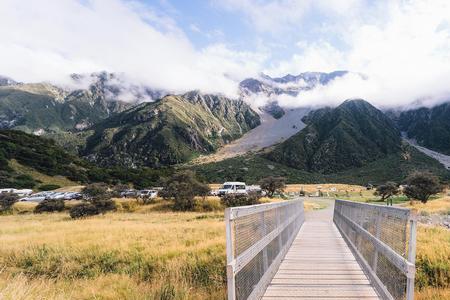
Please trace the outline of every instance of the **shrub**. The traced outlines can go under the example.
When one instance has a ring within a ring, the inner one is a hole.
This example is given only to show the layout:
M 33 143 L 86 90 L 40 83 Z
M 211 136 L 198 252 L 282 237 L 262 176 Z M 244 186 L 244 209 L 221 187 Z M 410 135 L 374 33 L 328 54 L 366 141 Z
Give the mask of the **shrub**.
M 97 207 L 90 203 L 85 202 L 87 203 L 82 203 L 75 206 L 71 208 L 69 213 L 71 217 L 71 218 L 76 219 L 100 214 L 100 212 Z
M 82 192 L 85 195 L 89 198 L 94 198 L 96 197 L 108 195 L 109 196 L 108 186 L 104 183 L 94 183 L 86 186 L 85 187 Z
M 35 207 L 34 212 L 34 213 L 53 212 L 60 212 L 64 210 L 65 206 L 64 204 L 64 200 L 56 199 L 47 199 L 42 201 Z
M 107 185 L 103 183 L 96 183 L 87 185 L 83 190 L 83 193 L 86 197 L 86 201 L 90 203 L 91 205 L 95 206 L 99 213 L 103 214 L 109 211 L 115 210 L 116 206 L 114 202 L 111 198 L 112 194 Z
M 199 196 L 206 197 L 210 190 L 209 186 L 205 184 L 200 182 L 196 179 L 195 174 L 191 171 L 182 171 L 175 174 L 163 183 L 163 189 L 159 194 L 165 199 L 169 199 L 174 201 L 174 206 L 172 207 L 176 210 L 187 211 L 191 211 L 195 209 L 195 196 Z
M 9 193 L 1 193 L 0 196 L 0 212 L 7 212 L 11 211 L 13 205 L 18 201 L 18 197 L 16 195 Z
M 37 188 L 41 191 L 49 191 L 57 189 L 61 187 L 62 186 L 60 186 L 56 184 L 43 184 L 45 185 L 41 185 Z
M 256 193 L 250 193 L 246 194 L 228 194 L 224 196 L 221 198 L 221 202 L 224 206 L 228 207 L 232 207 L 250 205 L 259 204 L 260 202 L 260 198 L 258 194 Z

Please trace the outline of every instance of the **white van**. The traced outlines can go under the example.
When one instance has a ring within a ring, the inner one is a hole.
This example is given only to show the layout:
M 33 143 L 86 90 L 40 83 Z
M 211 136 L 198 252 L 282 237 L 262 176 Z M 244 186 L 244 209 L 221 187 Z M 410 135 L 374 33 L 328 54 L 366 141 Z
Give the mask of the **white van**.
M 222 187 L 218 190 L 218 195 L 221 196 L 228 194 L 247 194 L 247 190 L 246 185 L 244 182 L 225 182 Z
M 4 189 L 0 189 L 0 193 L 11 193 L 16 195 L 20 197 L 28 196 L 32 194 L 33 191 L 30 189 L 18 189 L 10 188 L 6 188 Z

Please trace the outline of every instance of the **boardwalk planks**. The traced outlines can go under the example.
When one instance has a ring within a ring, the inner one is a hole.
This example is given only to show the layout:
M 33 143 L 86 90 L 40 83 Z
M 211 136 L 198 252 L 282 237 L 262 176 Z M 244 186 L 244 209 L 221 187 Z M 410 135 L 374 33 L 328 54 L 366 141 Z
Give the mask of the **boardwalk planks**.
M 380 299 L 337 229 L 332 221 L 330 208 L 326 210 L 308 213 L 306 220 L 280 266 L 278 271 L 268 287 L 262 299 L 267 300 L 322 299 L 356 299 L 371 300 Z

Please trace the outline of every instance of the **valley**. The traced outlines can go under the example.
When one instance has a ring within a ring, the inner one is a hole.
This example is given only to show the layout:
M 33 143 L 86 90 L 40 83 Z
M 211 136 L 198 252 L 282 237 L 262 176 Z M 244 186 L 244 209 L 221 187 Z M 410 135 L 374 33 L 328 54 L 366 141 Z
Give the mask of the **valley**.
M 28 94 L 22 94 L 24 89 L 4 88 L 7 94 L 0 94 L 0 115 L 8 117 L 11 101 L 19 101 L 13 111 L 22 117 L 2 123 L 0 134 L 0 187 L 28 188 L 37 191 L 51 188 L 60 191 L 84 191 L 83 187 L 105 184 L 111 191 L 157 189 L 158 193 L 177 186 L 180 174 L 192 174 L 201 184 L 208 183 L 215 189 L 224 181 L 243 181 L 250 185 L 256 185 L 269 176 L 280 177 L 288 183 L 274 198 L 258 198 L 257 203 L 277 202 L 292 199 L 305 192 L 305 210 L 320 210 L 326 208 L 332 198 L 384 205 L 371 187 L 390 181 L 400 184 L 411 174 L 417 171 L 434 174 L 444 185 L 450 182 L 447 156 L 421 146 L 401 134 L 399 121 L 362 99 L 345 100 L 339 106 L 310 109 L 282 107 L 275 102 L 257 108 L 244 97 L 237 99 L 194 91 L 179 95 L 166 95 L 149 102 L 126 102 L 106 97 L 105 86 L 96 91 L 101 97 L 94 101 L 90 91 L 78 91 L 77 107 L 64 93 L 56 97 L 53 89 L 45 93 L 26 87 Z M 110 200 L 113 210 L 74 220 L 70 211 L 79 205 L 86 205 L 90 200 L 62 200 L 62 211 L 36 214 L 37 203 L 27 201 L 15 203 L 10 211 L 0 216 L 3 239 L 1 245 L 0 262 L 4 267 L 0 273 L 0 295 L 9 299 L 33 300 L 37 297 L 87 299 L 157 299 L 224 299 L 226 293 L 224 211 L 227 202 L 216 196 L 195 197 L 193 206 L 185 211 L 177 209 L 172 198 L 118 198 L 116 193 Z M 445 190 L 425 204 L 410 203 L 405 195 L 395 196 L 393 200 L 396 205 L 420 210 L 417 261 L 416 294 L 418 299 L 430 300 L 449 296 L 449 287 L 446 281 L 449 250 L 446 241 L 450 238 L 446 223 L 449 203 Z M 62 119 L 65 104 L 74 110 L 67 123 Z M 181 191 L 188 190 L 192 184 L 181 182 Z M 282 93 L 280 86 L 278 81 L 276 93 Z M 312 82 L 320 84 L 319 75 Z M 46 104 L 38 109 L 35 103 Z M 294 93 L 290 86 L 286 93 Z M 303 87 L 294 92 L 301 94 Z M 288 77 L 276 81 L 292 80 Z M 91 112 L 85 114 L 82 107 Z M 321 195 L 328 200 L 317 199 Z
M 297 133 L 305 127 L 305 125 L 302 121 L 302 118 L 311 110 L 307 108 L 299 108 L 295 109 L 286 109 L 285 113 L 278 120 L 268 113 L 260 110 L 259 113 L 261 120 L 261 125 L 260 125 L 246 133 L 240 138 L 229 143 L 218 149 L 215 153 L 205 156 L 201 156 L 194 160 L 194 163 L 204 164 L 205 163 L 215 162 L 234 157 L 251 153 L 255 153 L 263 149 L 280 143 Z
M 412 139 L 404 138 L 402 139 L 420 151 L 428 156 L 433 158 L 440 162 L 445 168 L 450 169 L 450 156 L 437 152 L 422 146 L 418 145 L 416 141 Z

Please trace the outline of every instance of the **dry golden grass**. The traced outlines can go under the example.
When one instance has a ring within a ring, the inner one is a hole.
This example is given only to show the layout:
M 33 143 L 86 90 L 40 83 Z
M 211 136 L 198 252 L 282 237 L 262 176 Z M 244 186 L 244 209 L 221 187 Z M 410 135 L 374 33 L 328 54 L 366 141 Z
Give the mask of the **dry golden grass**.
M 307 193 L 313 193 L 319 190 L 326 192 L 334 193 L 334 190 L 339 193 L 346 192 L 346 191 L 351 192 L 356 192 L 365 191 L 366 189 L 365 187 L 357 185 L 339 184 L 287 184 L 284 192 L 298 192 L 303 189 Z
M 82 190 L 85 186 L 81 185 L 74 185 L 70 186 L 65 186 L 61 188 L 55 190 L 53 191 L 60 192 L 81 192 Z
M 39 215 L 25 214 L 0 216 L 0 299 L 14 300 L 49 299 L 201 299 L 224 299 L 226 287 L 225 280 L 225 241 L 222 209 L 214 212 L 196 212 L 184 213 L 170 212 L 168 203 L 159 199 L 149 205 L 139 205 L 135 199 L 116 199 L 120 207 L 118 212 L 81 220 L 71 220 L 66 213 L 45 214 Z M 441 228 L 418 226 L 417 264 L 417 300 L 445 299 L 449 296 L 450 260 L 450 231 Z M 35 203 L 17 203 L 14 208 L 22 212 L 31 211 Z M 305 209 L 321 209 L 320 204 L 305 201 Z M 220 204 L 218 197 L 208 197 L 205 201 Z
M 153 213 L 113 213 L 81 220 L 71 220 L 65 213 L 34 215 L 13 215 L 0 217 L 0 265 L 4 267 L 0 280 L 0 299 L 152 299 L 162 293 L 168 293 L 184 299 L 208 299 L 209 293 L 223 299 L 225 287 L 225 264 L 223 218 L 222 213 Z
M 419 226 L 417 236 L 417 252 L 416 265 L 417 269 L 416 280 L 416 287 L 420 289 L 429 287 L 450 288 L 450 231 L 442 227 Z
M 429 213 L 441 214 L 450 213 L 450 197 L 448 196 L 444 196 L 444 197 L 430 201 L 429 200 L 426 204 L 420 203 L 422 202 L 414 201 L 411 205 L 411 202 L 407 202 L 401 206 L 409 208 L 416 210 L 420 213 L 424 212 Z
M 446 300 L 450 299 L 450 288 L 442 289 L 431 288 L 427 288 L 422 290 L 415 293 L 415 300 Z

